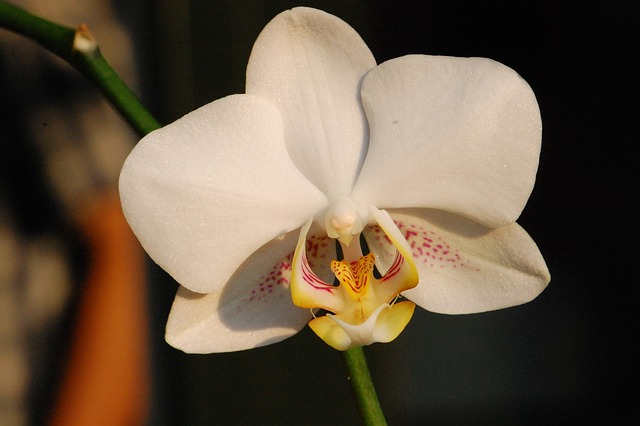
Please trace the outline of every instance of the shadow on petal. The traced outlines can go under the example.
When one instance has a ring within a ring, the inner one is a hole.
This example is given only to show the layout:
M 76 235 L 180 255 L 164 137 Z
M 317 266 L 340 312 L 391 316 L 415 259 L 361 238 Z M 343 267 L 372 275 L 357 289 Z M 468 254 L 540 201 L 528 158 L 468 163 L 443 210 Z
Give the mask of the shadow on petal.
M 220 296 L 218 308 L 220 319 L 226 327 L 232 330 L 256 330 L 268 328 L 290 328 L 298 330 L 304 326 L 311 316 L 309 312 L 294 306 L 291 300 L 289 288 L 290 284 L 292 255 L 299 231 L 296 230 L 269 242 L 248 258 L 232 276 L 224 287 Z
M 420 217 L 445 231 L 459 235 L 463 237 L 472 239 L 481 237 L 489 233 L 494 229 L 480 224 L 472 220 L 457 214 L 435 209 L 429 209 L 418 208 L 414 209 L 388 209 L 392 217 L 399 214 Z
M 312 318 L 310 310 L 297 307 L 292 302 L 289 287 L 293 252 L 300 230 L 296 230 L 286 234 L 266 244 L 248 258 L 234 274 L 221 292 L 202 294 L 193 292 L 183 287 L 178 290 L 167 324 L 166 340 L 173 346 L 186 352 L 196 353 L 226 352 L 253 348 L 281 341 L 299 332 Z M 322 267 L 335 257 L 335 244 L 318 229 L 314 227 L 308 236 L 307 245 L 310 259 L 319 275 L 333 277 L 328 267 Z

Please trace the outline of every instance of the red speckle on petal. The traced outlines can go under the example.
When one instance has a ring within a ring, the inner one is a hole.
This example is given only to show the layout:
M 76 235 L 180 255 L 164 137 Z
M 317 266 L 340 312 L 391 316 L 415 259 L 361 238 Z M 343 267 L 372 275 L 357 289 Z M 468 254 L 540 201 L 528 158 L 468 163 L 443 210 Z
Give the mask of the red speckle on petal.
M 437 230 L 429 229 L 413 223 L 408 224 L 402 221 L 394 221 L 405 237 L 412 250 L 415 261 L 428 265 L 428 267 L 441 269 L 448 268 L 455 269 L 459 267 L 479 271 L 479 269 L 471 264 L 470 260 L 461 255 L 459 249 L 450 247 L 452 246 L 443 235 L 439 234 Z M 384 237 L 390 245 L 390 241 L 377 225 L 372 227 L 375 238 L 380 239 Z
M 245 302 L 266 302 L 285 297 L 290 297 L 289 292 L 289 288 L 292 270 L 293 251 L 285 256 L 268 270 L 265 270 L 246 296 Z M 331 248 L 330 239 L 325 235 L 311 235 L 306 242 L 308 264 L 313 268 L 313 262 L 327 258 L 329 249 Z

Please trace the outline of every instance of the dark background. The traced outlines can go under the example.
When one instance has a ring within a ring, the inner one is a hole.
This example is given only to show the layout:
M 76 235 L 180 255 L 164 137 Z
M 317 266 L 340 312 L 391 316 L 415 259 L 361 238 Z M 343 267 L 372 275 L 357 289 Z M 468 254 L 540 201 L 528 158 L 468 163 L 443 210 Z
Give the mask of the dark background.
M 419 309 L 405 332 L 394 343 L 366 348 L 379 396 L 390 424 L 519 424 L 629 424 L 638 419 L 638 282 L 636 198 L 637 87 L 636 71 L 632 69 L 638 56 L 638 15 L 632 2 L 584 1 L 579 2 L 353 1 L 307 1 L 304 5 L 321 8 L 344 19 L 359 32 L 379 62 L 409 53 L 489 57 L 512 67 L 528 81 L 539 99 L 543 122 L 543 144 L 538 179 L 532 196 L 519 222 L 536 240 L 551 270 L 552 281 L 545 292 L 528 305 L 495 312 L 464 316 L 437 315 Z M 176 284 L 152 285 L 155 304 L 156 400 L 153 424 L 355 424 L 358 416 L 339 354 L 322 344 L 308 329 L 281 344 L 239 353 L 202 356 L 180 354 L 162 342 L 162 330 Z M 244 70 L 253 42 L 262 28 L 277 13 L 300 3 L 285 1 L 190 1 L 162 1 L 147 9 L 153 20 L 142 37 L 145 91 L 151 109 L 166 123 L 201 105 L 228 94 L 244 92 Z M 166 281 L 166 275 L 155 270 L 156 281 Z

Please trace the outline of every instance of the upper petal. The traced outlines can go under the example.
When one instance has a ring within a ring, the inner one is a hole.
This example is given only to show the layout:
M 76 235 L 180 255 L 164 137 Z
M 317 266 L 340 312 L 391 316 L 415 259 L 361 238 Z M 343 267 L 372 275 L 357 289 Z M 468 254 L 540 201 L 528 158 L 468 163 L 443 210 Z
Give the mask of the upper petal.
M 363 76 L 377 64 L 368 48 L 353 28 L 335 16 L 311 8 L 295 8 L 278 15 L 265 27 L 255 43 L 248 65 L 246 92 L 272 100 L 282 111 L 287 148 L 294 162 L 311 181 L 328 195 L 346 194 L 350 192 L 366 152 L 368 138 L 366 121 L 360 101 L 360 86 Z
M 493 227 L 516 221 L 534 185 L 541 143 L 541 123 L 539 109 L 533 92 L 524 80 L 510 68 L 489 59 L 440 57 L 413 55 L 390 60 L 371 71 L 363 81 L 362 99 L 369 121 L 371 137 L 368 154 L 352 195 L 354 199 L 381 207 L 431 207 L 457 213 Z
M 148 135 L 136 146 L 124 164 L 120 178 L 120 193 L 125 216 L 145 249 L 154 260 L 184 286 L 193 291 L 210 292 L 221 288 L 240 264 L 252 253 L 271 239 L 297 228 L 307 219 L 326 205 L 326 197 L 298 171 L 289 158 L 284 145 L 280 115 L 276 107 L 265 100 L 250 95 L 234 95 L 211 103 Z
M 463 314 L 495 310 L 528 302 L 542 292 L 550 280 L 549 272 L 537 246 L 525 231 L 516 223 L 495 229 L 486 227 L 459 216 L 445 212 L 425 209 L 391 210 L 391 215 L 411 247 L 420 276 L 420 282 L 417 287 L 402 293 L 414 302 L 429 311 L 452 314 Z M 394 250 L 379 231 L 375 233 L 375 228 L 367 231 L 367 241 L 371 249 L 377 256 L 383 269 L 392 260 Z

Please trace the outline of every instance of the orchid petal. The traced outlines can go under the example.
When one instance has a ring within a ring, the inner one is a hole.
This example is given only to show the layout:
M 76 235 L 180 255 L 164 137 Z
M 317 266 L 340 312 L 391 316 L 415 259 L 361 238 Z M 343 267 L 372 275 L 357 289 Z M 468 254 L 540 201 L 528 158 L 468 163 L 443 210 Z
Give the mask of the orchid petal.
M 367 157 L 352 194 L 353 199 L 383 208 L 427 207 L 440 209 L 460 214 L 492 228 L 516 221 L 526 202 L 534 185 L 541 143 L 541 119 L 535 96 L 525 81 L 511 69 L 492 60 L 481 58 L 459 58 L 412 55 L 391 60 L 380 65 L 368 74 L 362 83 L 362 99 L 369 121 L 371 138 Z
M 222 305 L 220 291 L 204 294 L 192 292 L 181 285 L 176 295 L 167 323 L 165 339 L 170 345 L 187 353 L 212 353 L 245 350 L 278 342 L 294 335 L 306 325 L 311 316 L 309 311 L 297 308 L 290 303 L 290 298 L 286 291 L 277 294 L 281 297 L 276 304 L 272 303 L 269 309 L 249 309 L 258 305 L 243 304 L 241 299 Z
M 189 114 L 172 124 L 148 135 L 138 144 L 126 161 L 120 176 L 120 193 L 125 216 L 145 249 L 154 260 L 181 284 L 192 291 L 203 292 L 219 291 L 235 271 L 250 255 L 267 242 L 302 225 L 307 218 L 326 206 L 327 198 L 299 172 L 290 160 L 285 149 L 280 114 L 270 102 L 251 95 L 234 95 L 211 103 Z
M 415 288 L 402 293 L 423 308 L 433 312 L 452 314 L 473 313 L 494 310 L 526 303 L 542 292 L 550 280 L 548 269 L 536 245 L 526 232 L 516 223 L 495 229 L 488 228 L 460 216 L 440 211 L 424 209 L 392 210 L 391 215 L 411 247 L 422 282 Z M 395 251 L 380 229 L 369 227 L 366 231 L 367 242 L 382 268 L 391 263 Z
M 329 196 L 336 194 L 349 194 L 366 153 L 368 137 L 366 120 L 360 101 L 360 84 L 364 75 L 377 64 L 368 48 L 354 29 L 338 18 L 322 11 L 306 8 L 296 8 L 278 15 L 265 27 L 254 45 L 247 69 L 246 91 L 272 101 L 282 112 L 287 149 L 294 162 L 309 180 Z
M 305 326 L 311 317 L 310 309 L 302 309 L 293 305 L 290 294 L 291 265 L 294 245 L 299 232 L 294 231 L 265 245 L 244 262 L 222 290 L 207 294 L 194 293 L 183 287 L 178 290 L 167 324 L 166 339 L 171 345 L 186 352 L 195 353 L 227 352 L 252 348 L 274 343 L 295 334 Z M 335 256 L 335 248 L 324 235 L 313 233 L 308 236 L 311 245 L 317 246 L 310 254 L 310 260 L 316 264 L 325 259 Z M 332 271 L 320 269 L 318 273 L 325 277 Z

